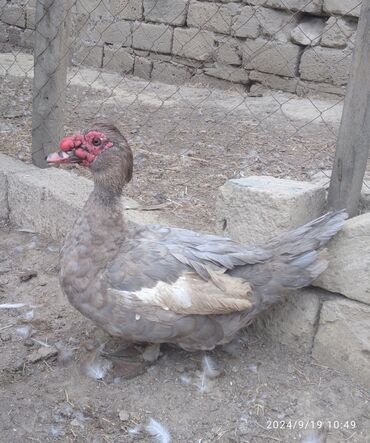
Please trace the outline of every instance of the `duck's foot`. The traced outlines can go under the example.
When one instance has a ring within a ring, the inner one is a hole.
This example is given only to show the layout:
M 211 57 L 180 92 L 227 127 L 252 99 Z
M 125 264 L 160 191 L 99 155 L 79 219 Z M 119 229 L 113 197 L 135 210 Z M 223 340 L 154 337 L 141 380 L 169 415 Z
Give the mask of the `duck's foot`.
M 126 379 L 133 378 L 144 373 L 150 364 L 155 362 L 159 356 L 159 345 L 149 345 L 143 350 L 131 344 L 120 344 L 116 349 L 111 351 L 105 350 L 101 351 L 101 355 L 111 361 L 113 366 L 113 373 L 114 377 L 122 378 Z

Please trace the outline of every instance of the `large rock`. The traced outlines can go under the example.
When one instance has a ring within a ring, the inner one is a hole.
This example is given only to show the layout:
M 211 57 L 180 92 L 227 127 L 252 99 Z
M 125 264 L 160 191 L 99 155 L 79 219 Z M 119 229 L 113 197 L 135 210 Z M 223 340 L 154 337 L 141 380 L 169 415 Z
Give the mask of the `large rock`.
M 326 201 L 324 189 L 311 183 L 280 179 L 262 176 L 252 176 L 247 178 L 229 180 L 220 188 L 216 208 L 216 218 L 217 230 L 239 242 L 252 243 L 257 243 L 265 241 L 275 235 L 298 226 L 322 214 L 325 208 Z
M 318 331 L 315 337 L 313 349 L 313 357 L 320 363 L 335 369 L 341 372 L 345 372 L 365 385 L 370 388 L 370 306 L 356 302 L 339 298 L 324 302 L 321 311 Z
M 144 15 L 145 19 L 150 21 L 163 23 L 167 23 L 173 25 L 182 25 L 185 23 L 188 4 L 188 0 L 144 0 Z
M 123 20 L 112 22 L 108 20 L 100 20 L 95 26 L 95 33 L 97 36 L 96 41 L 113 44 L 119 44 L 122 46 L 131 46 L 132 42 L 131 27 L 131 22 Z
M 208 75 L 225 80 L 237 83 L 245 84 L 249 84 L 249 77 L 248 73 L 245 69 L 216 63 L 212 66 L 204 68 L 204 72 Z
M 188 29 L 175 28 L 173 42 L 173 53 L 179 56 L 193 59 L 203 61 L 211 60 L 215 49 L 215 37 L 213 33 L 208 31 L 204 31 L 192 28 Z
M 217 48 L 215 52 L 215 56 L 218 62 L 225 64 L 232 65 L 241 65 L 241 56 L 239 48 L 239 43 L 237 39 L 230 38 L 229 36 L 224 36 L 226 37 L 217 38 Z
M 335 48 L 343 48 L 347 46 L 349 40 L 352 36 L 356 30 L 356 26 L 354 22 L 347 19 L 342 18 L 338 17 L 330 17 L 326 24 L 321 40 L 321 45 L 323 46 Z
M 325 20 L 318 18 L 307 18 L 300 23 L 292 30 L 291 35 L 291 39 L 294 43 L 306 46 L 315 46 L 319 44 L 325 25 Z
M 24 7 L 18 5 L 14 5 L 6 4 L 0 9 L 1 15 L 1 21 L 7 24 L 16 26 L 24 28 L 26 25 L 26 15 Z
M 297 88 L 298 79 L 278 76 L 273 74 L 264 73 L 257 71 L 250 71 L 250 80 L 255 81 L 270 89 L 274 89 L 279 90 L 295 93 Z
M 134 57 L 132 53 L 132 49 L 126 48 L 117 48 L 105 45 L 104 50 L 103 67 L 109 70 L 123 74 L 132 73 L 134 65 Z
M 134 26 L 133 35 L 133 47 L 142 50 L 146 50 L 168 54 L 171 52 L 172 38 L 173 31 L 171 27 L 167 25 L 161 24 L 153 24 L 149 23 L 135 22 Z
M 329 267 L 314 284 L 330 291 L 339 293 L 349 298 L 370 304 L 370 212 L 353 218 L 347 221 L 344 227 L 330 242 L 328 246 L 328 253 Z
M 323 8 L 324 12 L 328 12 L 330 14 L 335 14 L 343 16 L 346 15 L 359 17 L 360 14 L 361 2 L 360 0 L 324 0 Z
M 305 0 L 254 0 L 253 3 L 261 5 L 268 6 L 275 8 L 294 11 L 299 11 L 313 13 L 320 13 L 322 6 L 322 0 L 313 0 L 309 1 Z M 248 0 L 247 1 L 248 3 L 252 3 Z
M 267 336 L 270 340 L 284 344 L 306 354 L 311 352 L 316 331 L 318 318 L 320 310 L 320 302 L 319 291 L 310 288 L 295 291 L 288 295 L 286 300 L 275 306 L 258 318 L 254 327 L 262 335 Z
M 109 5 L 110 3 L 110 11 L 112 16 L 118 18 L 132 20 L 141 19 L 143 14 L 143 0 L 110 0 Z M 101 0 L 99 0 L 99 4 L 105 4 Z
M 298 22 L 299 15 L 290 13 L 284 11 L 276 10 L 268 8 L 257 8 L 255 12 L 256 17 L 260 25 L 260 31 L 262 36 L 276 40 L 283 41 L 288 41 L 291 32 L 297 24 Z
M 298 66 L 300 52 L 301 50 L 299 46 L 289 43 L 273 41 L 268 41 L 260 38 L 255 40 L 247 40 L 243 46 L 243 66 L 247 69 L 289 77 L 295 77 Z
M 330 48 L 316 47 L 306 49 L 302 56 L 299 69 L 301 74 L 301 79 L 318 82 L 331 83 L 338 86 L 341 86 L 347 84 L 352 57 L 352 52 L 347 49 L 340 51 Z
M 258 19 L 256 15 L 256 9 L 250 6 L 244 6 L 241 12 L 234 20 L 231 31 L 232 35 L 239 37 L 257 38 L 260 33 L 260 24 Z
M 220 5 L 220 4 L 200 2 L 201 1 L 193 0 L 190 2 L 187 20 L 188 26 L 200 28 L 206 30 L 227 34 L 230 32 L 231 26 L 233 21 L 233 17 L 239 12 L 239 7 L 235 4 Z
M 192 74 L 190 68 L 175 63 L 162 61 L 154 61 L 151 75 L 151 79 L 163 82 L 170 84 L 181 85 L 190 80 Z

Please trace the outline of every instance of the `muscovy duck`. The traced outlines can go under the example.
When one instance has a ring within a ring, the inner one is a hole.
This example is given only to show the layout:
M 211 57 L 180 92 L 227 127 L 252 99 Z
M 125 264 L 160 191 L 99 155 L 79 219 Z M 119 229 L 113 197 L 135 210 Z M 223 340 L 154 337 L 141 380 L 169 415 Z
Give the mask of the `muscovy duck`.
M 186 350 L 211 350 L 217 346 L 230 342 L 238 331 L 248 325 L 255 317 L 282 298 L 287 291 L 307 286 L 327 268 L 327 262 L 319 250 L 341 229 L 347 216 L 345 211 L 328 213 L 315 220 L 259 246 L 247 246 L 223 237 L 198 233 L 188 230 L 157 225 L 133 226 L 125 223 L 120 203 L 123 186 L 132 178 L 133 156 L 126 140 L 114 126 L 102 124 L 95 129 L 64 138 L 60 144 L 60 151 L 47 156 L 49 164 L 78 163 L 91 169 L 94 181 L 94 188 L 79 218 L 66 238 L 61 254 L 60 278 L 62 289 L 74 307 L 113 336 L 120 337 L 127 343 L 173 343 Z

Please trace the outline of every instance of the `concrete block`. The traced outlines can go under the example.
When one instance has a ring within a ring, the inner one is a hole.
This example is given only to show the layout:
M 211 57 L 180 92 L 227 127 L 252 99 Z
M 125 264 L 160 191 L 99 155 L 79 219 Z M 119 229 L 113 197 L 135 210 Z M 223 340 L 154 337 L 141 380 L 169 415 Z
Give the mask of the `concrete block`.
M 224 185 L 220 187 L 216 205 L 216 227 L 217 231 L 239 242 L 253 244 L 265 241 L 276 235 L 301 225 L 319 216 L 325 211 L 326 199 L 325 189 L 312 183 L 279 179 L 267 176 L 252 176 L 245 178 L 228 180 Z
M 241 11 L 241 12 L 234 20 L 231 30 L 232 35 L 239 37 L 256 38 L 260 35 L 260 24 L 256 13 L 256 9 L 250 6 L 244 6 Z
M 143 15 L 143 0 L 110 0 L 110 9 L 111 15 L 118 18 L 130 20 L 137 20 L 142 19 Z
M 291 31 L 290 38 L 292 42 L 300 45 L 307 46 L 315 46 L 319 44 L 323 33 L 324 32 L 325 22 L 322 18 L 311 18 L 311 17 L 303 20 Z
M 144 14 L 145 20 L 156 22 L 165 23 L 178 26 L 181 26 L 185 24 L 187 13 L 189 0 L 144 0 Z
M 171 53 L 172 38 L 173 32 L 172 28 L 170 26 L 162 24 L 154 24 L 135 22 L 133 32 L 133 47 L 138 49 L 147 50 L 163 53 Z
M 205 74 L 218 78 L 232 82 L 237 83 L 245 84 L 249 84 L 249 75 L 247 71 L 242 68 L 219 64 L 220 63 L 215 63 L 213 66 L 207 67 L 204 70 Z
M 154 80 L 176 85 L 180 83 L 180 85 L 190 80 L 192 76 L 192 72 L 190 68 L 169 62 L 154 61 L 151 75 L 151 79 Z
M 243 44 L 243 66 L 247 69 L 289 77 L 295 77 L 297 72 L 300 52 L 300 47 L 289 43 L 270 41 L 260 39 L 248 40 Z
M 317 333 L 315 337 L 313 349 L 313 356 L 319 363 L 346 373 L 370 389 L 370 306 L 356 302 L 339 298 L 335 299 L 324 302 L 321 311 L 319 325 Z
M 25 28 L 26 24 L 26 15 L 25 8 L 19 5 L 14 5 L 6 4 L 1 10 L 1 21 L 7 24 L 23 28 Z
M 370 212 L 348 220 L 343 228 L 328 245 L 328 255 L 329 265 L 327 270 L 315 281 L 315 285 L 333 292 L 337 292 L 349 298 L 363 302 L 370 305 L 370 274 L 369 270 L 370 260 Z
M 346 15 L 351 16 L 359 17 L 360 13 L 361 5 L 361 0 L 324 0 L 323 7 L 324 12 L 331 14 L 336 14 L 342 16 Z
M 320 299 L 319 295 L 320 291 L 316 289 L 309 288 L 293 291 L 287 295 L 286 299 L 279 304 L 272 307 L 256 321 L 255 328 L 260 335 L 266 336 L 272 341 L 284 344 L 306 354 L 310 353 L 312 348 L 316 331 L 320 310 Z
M 7 26 L 8 38 L 8 40 L 11 45 L 15 45 L 20 46 L 21 44 L 21 36 L 23 32 L 23 29 L 15 26 Z
M 134 71 L 134 75 L 141 78 L 148 80 L 150 80 L 151 76 L 152 66 L 152 61 L 149 60 L 144 57 L 136 56 L 135 55 Z
M 299 69 L 302 80 L 309 80 L 318 82 L 329 83 L 339 86 L 345 85 L 347 83 L 352 59 L 352 52 L 348 49 L 339 51 L 331 48 L 316 47 L 306 49 L 302 56 Z
M 287 42 L 289 39 L 291 31 L 295 28 L 298 22 L 299 15 L 277 10 L 266 8 L 256 8 L 256 17 L 260 25 L 260 32 L 262 36 L 285 42 Z
M 0 154 L 0 221 L 6 221 L 9 215 L 8 196 L 8 175 L 13 175 L 20 172 L 29 171 L 35 171 L 39 169 L 34 166 L 26 164 L 20 161 L 6 155 Z
M 216 43 L 215 57 L 217 61 L 224 64 L 233 65 L 241 65 L 241 55 L 239 45 L 239 40 L 231 38 L 228 36 L 224 38 L 217 38 Z
M 310 1 L 304 0 L 266 0 L 262 2 L 264 6 L 268 6 L 274 8 L 295 11 L 299 11 L 311 13 L 321 13 L 323 0 L 314 0 Z M 347 0 L 342 0 L 345 1 Z
M 239 6 L 236 4 L 230 4 L 224 5 L 213 3 L 202 2 L 195 0 L 191 0 L 188 13 L 187 20 L 188 26 L 200 28 L 203 30 L 207 30 L 226 34 L 230 33 L 231 26 L 233 21 L 233 17 L 239 13 Z
M 124 74 L 132 73 L 134 66 L 134 57 L 131 50 L 127 48 L 118 48 L 107 46 L 104 47 L 103 68 L 116 72 Z
M 346 88 L 343 86 L 337 86 L 326 83 L 311 82 L 299 80 L 297 86 L 296 95 L 303 97 L 309 95 L 316 94 L 321 96 L 330 95 L 332 99 L 333 94 L 337 96 L 344 96 L 346 92 Z
M 105 43 L 118 44 L 122 46 L 129 47 L 132 45 L 131 22 L 123 20 L 113 22 L 108 20 L 101 20 L 96 24 L 95 31 L 98 35 L 97 41 L 101 43 Z
M 329 47 L 334 48 L 342 48 L 346 47 L 349 40 L 352 36 L 356 30 L 356 23 L 350 20 L 338 17 L 330 17 L 326 24 L 321 40 L 321 46 Z
M 297 86 L 299 81 L 297 79 L 286 77 L 276 76 L 278 75 L 264 73 L 256 71 L 251 71 L 249 77 L 251 81 L 255 81 L 270 89 L 280 90 L 293 93 L 296 93 Z
M 192 28 L 186 29 L 176 28 L 174 32 L 173 47 L 173 53 L 176 55 L 202 61 L 208 61 L 212 59 L 215 48 L 215 38 L 213 33 Z
M 89 66 L 99 68 L 102 66 L 103 54 L 103 47 L 93 44 L 89 44 L 85 43 L 80 46 L 73 54 L 72 59 L 72 64 L 80 64 L 85 66 Z
M 84 205 L 93 187 L 92 182 L 86 178 L 80 177 L 66 170 L 52 168 L 40 169 L 0 154 L 0 177 L 6 176 L 8 185 L 7 199 L 10 222 L 23 227 L 48 235 L 57 240 L 61 240 L 69 231 Z M 125 214 L 126 221 L 141 224 L 159 223 L 159 215 L 137 210 L 127 210 Z M 134 200 L 127 198 L 122 198 L 122 207 L 127 208 L 137 208 L 138 204 Z M 4 209 L 4 203 L 0 199 L 0 208 Z M 163 224 L 167 222 L 162 220 Z

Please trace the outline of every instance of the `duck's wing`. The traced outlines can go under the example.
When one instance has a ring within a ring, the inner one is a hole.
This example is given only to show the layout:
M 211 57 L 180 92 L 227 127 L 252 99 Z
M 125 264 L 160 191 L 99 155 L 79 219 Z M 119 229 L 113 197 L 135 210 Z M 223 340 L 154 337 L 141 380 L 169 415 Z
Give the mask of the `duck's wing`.
M 230 275 L 228 271 L 240 266 L 264 262 L 271 257 L 271 253 L 260 247 L 245 248 L 229 239 L 213 235 L 206 235 L 187 230 L 153 225 L 138 230 L 122 246 L 120 252 L 108 268 L 104 276 L 110 292 L 121 296 L 130 307 L 148 305 L 155 306 L 180 314 L 198 314 L 203 315 L 222 314 L 251 309 L 252 288 L 247 280 Z

